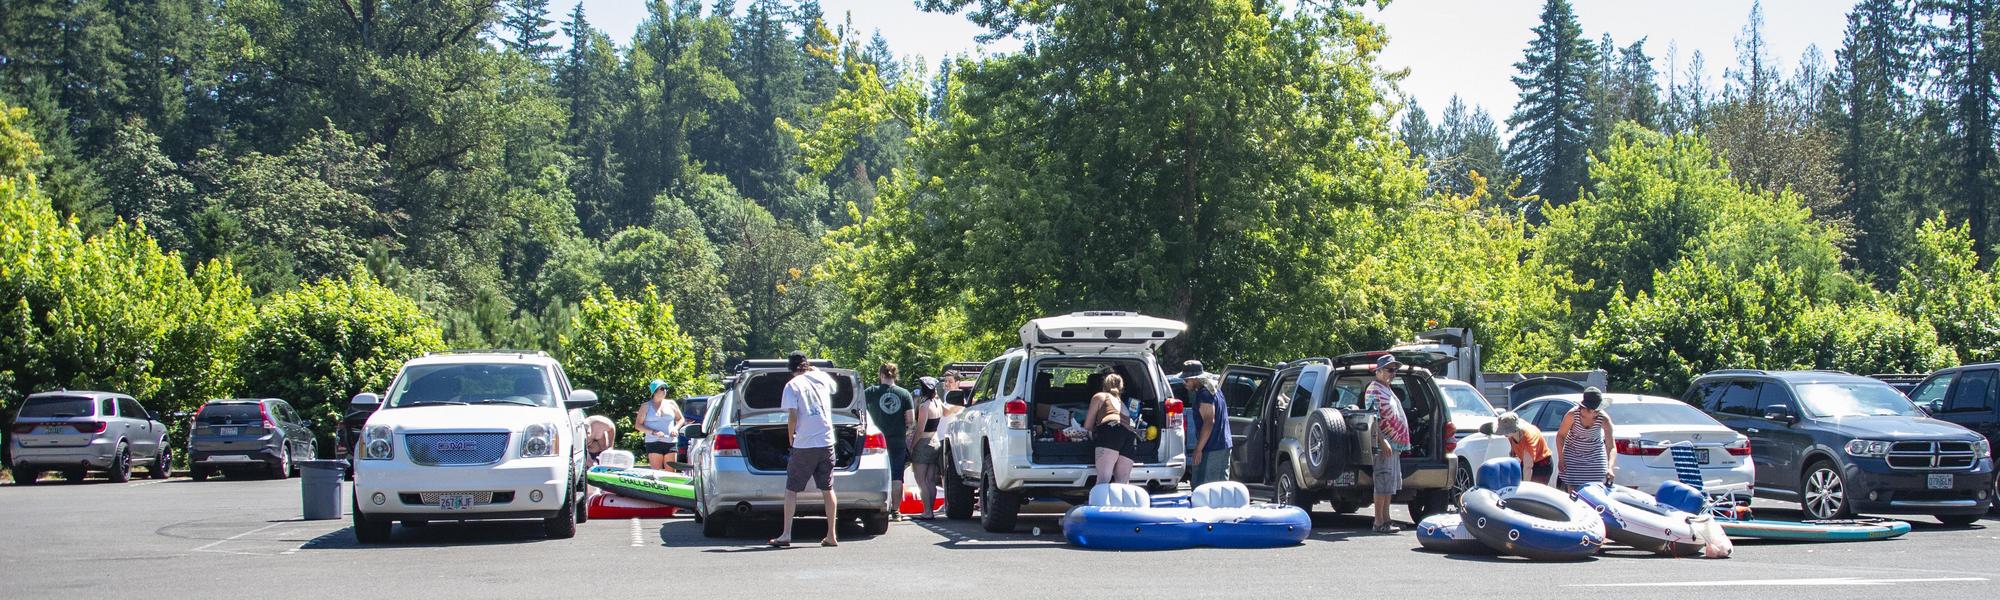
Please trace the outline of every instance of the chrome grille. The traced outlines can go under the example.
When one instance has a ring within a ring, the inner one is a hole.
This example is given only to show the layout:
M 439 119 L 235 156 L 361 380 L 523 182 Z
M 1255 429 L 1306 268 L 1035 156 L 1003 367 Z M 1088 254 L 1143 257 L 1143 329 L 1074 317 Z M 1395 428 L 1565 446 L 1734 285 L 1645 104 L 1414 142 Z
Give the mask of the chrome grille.
M 1969 442 L 1939 442 L 1925 441 L 1917 442 L 1907 441 L 1894 443 L 1885 458 L 1888 465 L 1893 468 L 1906 470 L 1953 470 L 1969 468 L 1975 464 L 1977 458 L 1973 451 L 1973 444 Z
M 492 464 L 499 461 L 508 450 L 510 433 L 441 433 L 437 434 L 406 434 L 403 438 L 412 463 L 428 466 L 459 466 Z

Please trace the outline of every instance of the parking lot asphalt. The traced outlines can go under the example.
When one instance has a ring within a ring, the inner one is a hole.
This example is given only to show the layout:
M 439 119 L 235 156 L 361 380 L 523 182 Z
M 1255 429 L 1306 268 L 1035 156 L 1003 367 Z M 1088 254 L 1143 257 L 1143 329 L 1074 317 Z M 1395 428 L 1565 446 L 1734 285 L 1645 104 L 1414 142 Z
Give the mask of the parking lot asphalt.
M 776 533 L 775 523 L 740 525 L 729 539 L 709 540 L 690 519 L 592 520 L 570 540 L 544 540 L 536 522 L 438 523 L 412 530 L 397 526 L 391 545 L 360 546 L 345 520 L 302 521 L 298 480 L 221 480 L 197 482 L 179 478 L 161 481 L 58 483 L 0 486 L 0 587 L 6 597 L 27 598 L 135 593 L 164 598 L 307 596 L 461 598 L 535 594 L 762 597 L 891 598 L 960 594 L 1037 598 L 1087 598 L 1166 594 L 1172 597 L 1284 597 L 1288 594 L 1457 597 L 1471 591 L 1492 598 L 1711 596 L 1747 592 L 1788 597 L 1985 597 L 2000 589 L 2000 518 L 1957 529 L 1913 517 L 1914 532 L 1890 541 L 1837 544 L 1787 544 L 1740 541 L 1733 559 L 1667 559 L 1619 549 L 1582 563 L 1531 563 L 1520 559 L 1439 555 L 1418 550 L 1413 534 L 1377 535 L 1367 531 L 1367 514 L 1315 514 L 1315 533 L 1302 545 L 1283 549 L 1099 552 L 1064 545 L 1055 513 L 1024 517 L 1018 533 L 991 535 L 970 521 L 899 522 L 884 536 L 845 535 L 838 549 L 805 544 L 784 551 L 762 547 L 762 540 Z M 815 541 L 825 532 L 822 520 L 802 519 L 796 537 Z M 1797 513 L 1760 503 L 1760 517 L 1797 519 Z

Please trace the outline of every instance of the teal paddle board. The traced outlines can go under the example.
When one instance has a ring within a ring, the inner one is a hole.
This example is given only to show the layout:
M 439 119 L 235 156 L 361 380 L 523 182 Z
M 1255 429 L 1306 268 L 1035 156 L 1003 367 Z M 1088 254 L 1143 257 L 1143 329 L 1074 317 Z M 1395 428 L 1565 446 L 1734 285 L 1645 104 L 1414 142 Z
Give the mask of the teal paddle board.
M 1880 540 L 1894 538 L 1908 533 L 1912 528 L 1908 522 L 1883 519 L 1863 519 L 1795 522 L 1758 519 L 1732 520 L 1717 519 L 1718 523 L 1731 538 L 1752 538 L 1797 541 L 1831 542 Z

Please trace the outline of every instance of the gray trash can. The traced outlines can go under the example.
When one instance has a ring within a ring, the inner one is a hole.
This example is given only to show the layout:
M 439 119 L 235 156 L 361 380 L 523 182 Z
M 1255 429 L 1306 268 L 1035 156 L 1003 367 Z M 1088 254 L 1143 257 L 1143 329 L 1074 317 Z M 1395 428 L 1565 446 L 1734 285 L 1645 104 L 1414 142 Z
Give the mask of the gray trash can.
M 300 461 L 302 476 L 301 482 L 303 518 L 307 520 L 323 520 L 338 519 L 343 516 L 342 509 L 343 476 L 347 465 L 347 461 L 335 460 Z

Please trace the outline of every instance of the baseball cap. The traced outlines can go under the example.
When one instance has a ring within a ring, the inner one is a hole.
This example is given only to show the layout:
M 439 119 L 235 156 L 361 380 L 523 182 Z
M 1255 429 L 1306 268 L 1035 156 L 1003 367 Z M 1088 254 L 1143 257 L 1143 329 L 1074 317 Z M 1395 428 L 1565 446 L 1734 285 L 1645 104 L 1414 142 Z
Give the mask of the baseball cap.
M 648 395 L 656 394 L 662 389 L 670 389 L 670 384 L 664 380 L 658 379 L 654 379 L 649 382 L 648 387 Z
M 1604 398 L 1601 390 L 1593 386 L 1587 388 L 1583 391 L 1581 404 L 1583 407 L 1595 410 L 1602 406 Z

